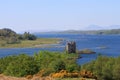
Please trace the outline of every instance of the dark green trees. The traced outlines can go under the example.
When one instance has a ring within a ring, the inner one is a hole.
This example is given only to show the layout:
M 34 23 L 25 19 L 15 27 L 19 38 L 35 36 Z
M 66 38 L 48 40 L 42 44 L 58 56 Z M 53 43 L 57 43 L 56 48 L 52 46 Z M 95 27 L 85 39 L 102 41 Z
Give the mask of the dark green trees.
M 0 29 L 0 40 L 5 40 L 7 44 L 19 43 L 21 41 L 18 40 L 16 32 L 13 31 L 13 30 L 6 28 L 2 29 Z
M 20 40 L 36 40 L 38 38 L 34 35 L 29 33 L 30 32 L 26 32 L 22 35 L 23 34 L 18 34 L 12 30 L 7 28 L 3 28 L 5 29 L 0 29 L 0 40 L 2 40 L 6 41 L 7 45 L 8 44 L 20 43 Z
M 6 28 L 2 29 L 0 29 L 0 36 L 4 36 L 5 38 L 10 37 L 17 36 L 16 32 L 13 31 L 13 30 Z
M 34 35 L 29 33 L 30 32 L 25 32 L 23 35 L 23 39 L 28 40 L 36 40 L 38 38 Z

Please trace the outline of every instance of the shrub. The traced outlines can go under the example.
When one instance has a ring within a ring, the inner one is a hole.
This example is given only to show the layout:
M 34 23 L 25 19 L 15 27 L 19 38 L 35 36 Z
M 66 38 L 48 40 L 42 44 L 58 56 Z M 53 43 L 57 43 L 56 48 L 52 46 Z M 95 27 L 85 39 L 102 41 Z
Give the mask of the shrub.
M 20 39 L 19 41 L 16 37 L 12 37 L 8 38 L 6 43 L 9 44 L 20 43 Z
M 72 64 L 70 65 L 71 64 L 67 65 L 66 66 L 66 70 L 70 72 L 79 71 L 80 70 L 80 66 L 75 63 Z
M 64 61 L 60 60 L 56 60 L 58 61 L 55 61 L 55 63 L 53 67 L 54 67 L 55 72 L 59 72 L 59 71 L 67 69 L 65 68 L 65 64 Z
M 90 70 L 96 75 L 99 80 L 120 80 L 120 75 L 119 77 L 120 73 L 120 57 L 115 58 L 102 56 L 99 56 L 95 61 L 88 63 L 82 66 L 82 69 Z
M 38 38 L 34 35 L 29 33 L 30 32 L 25 32 L 23 35 L 23 39 L 28 40 L 36 40 Z
M 40 52 L 33 55 L 35 56 L 30 56 L 23 54 L 13 56 L 3 57 L 5 58 L 0 58 L 0 73 L 3 73 L 10 76 L 15 76 L 20 77 L 29 75 L 33 75 L 35 74 L 43 76 L 47 76 L 52 73 L 57 72 L 59 72 L 60 70 L 64 70 L 68 69 L 66 67 L 67 64 L 67 66 L 72 64 L 74 65 L 72 66 L 70 66 L 70 71 L 76 70 L 80 70 L 77 68 L 72 68 L 76 66 L 75 64 L 74 66 L 75 62 L 75 59 L 73 58 L 78 56 L 75 54 L 68 54 L 57 52 L 52 52 L 42 51 Z M 45 71 L 42 71 L 43 70 Z
M 38 72 L 38 65 L 37 67 L 36 63 L 33 58 L 26 55 L 22 55 L 18 56 L 18 58 L 14 61 L 13 61 L 10 63 L 8 65 L 5 71 L 4 70 L 4 74 L 12 76 L 16 76 L 19 77 L 27 75 L 32 75 Z

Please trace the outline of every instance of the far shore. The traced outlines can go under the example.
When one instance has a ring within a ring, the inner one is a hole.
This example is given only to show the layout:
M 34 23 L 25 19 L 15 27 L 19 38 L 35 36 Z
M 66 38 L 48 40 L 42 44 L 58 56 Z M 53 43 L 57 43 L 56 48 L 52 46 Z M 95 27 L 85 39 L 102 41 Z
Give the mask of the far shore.
M 33 48 L 38 47 L 36 48 L 40 47 L 38 48 L 45 47 L 49 47 L 53 44 L 58 44 L 63 40 L 59 38 L 39 38 L 36 40 L 23 40 L 19 43 L 11 44 L 7 44 L 3 41 L 0 41 L 0 48 Z

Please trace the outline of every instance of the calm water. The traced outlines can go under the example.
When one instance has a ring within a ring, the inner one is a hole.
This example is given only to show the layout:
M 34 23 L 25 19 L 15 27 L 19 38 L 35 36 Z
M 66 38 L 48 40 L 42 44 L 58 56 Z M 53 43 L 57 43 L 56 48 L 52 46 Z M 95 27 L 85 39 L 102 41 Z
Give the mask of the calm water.
M 22 53 L 25 53 L 29 55 L 33 55 L 33 53 L 38 52 L 41 50 L 56 51 L 64 51 L 65 45 L 67 41 L 76 41 L 77 47 L 78 50 L 87 49 L 85 48 L 90 49 L 91 49 L 96 52 L 98 53 L 94 54 L 84 54 L 80 55 L 84 58 L 78 59 L 77 63 L 78 61 L 78 64 L 82 64 L 90 61 L 96 59 L 99 54 L 107 56 L 114 57 L 120 56 L 120 35 L 88 35 L 72 34 L 37 34 L 38 37 L 45 38 L 61 38 L 64 40 L 59 44 L 50 45 L 53 47 L 49 48 L 14 48 L 4 49 L 0 49 L 0 57 L 4 57 L 10 55 L 14 55 Z

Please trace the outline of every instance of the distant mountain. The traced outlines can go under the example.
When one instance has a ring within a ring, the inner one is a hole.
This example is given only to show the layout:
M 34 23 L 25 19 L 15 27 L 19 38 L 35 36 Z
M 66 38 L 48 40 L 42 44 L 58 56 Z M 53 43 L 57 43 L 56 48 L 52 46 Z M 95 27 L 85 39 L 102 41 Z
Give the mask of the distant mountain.
M 120 29 L 111 29 L 109 30 L 93 30 L 81 31 L 71 31 L 67 30 L 69 31 L 58 32 L 61 33 L 70 33 L 83 34 L 101 34 L 99 35 L 104 34 L 120 34 Z
M 38 32 L 33 34 L 46 33 L 52 34 L 57 33 L 58 35 L 58 33 L 62 34 L 63 32 L 63 34 L 67 33 L 71 34 L 70 33 L 74 34 L 72 33 L 79 34 L 120 34 L 120 25 L 116 25 L 106 26 L 92 25 L 88 25 L 90 26 L 85 27 L 80 30 L 70 30 L 60 31 L 56 31 L 42 32 Z
M 97 25 L 90 25 L 84 28 L 86 30 L 101 30 L 106 29 L 104 27 Z
M 106 26 L 92 25 L 90 25 L 86 27 L 83 29 L 88 30 L 105 30 L 116 29 L 120 29 L 120 25 L 116 25 Z

